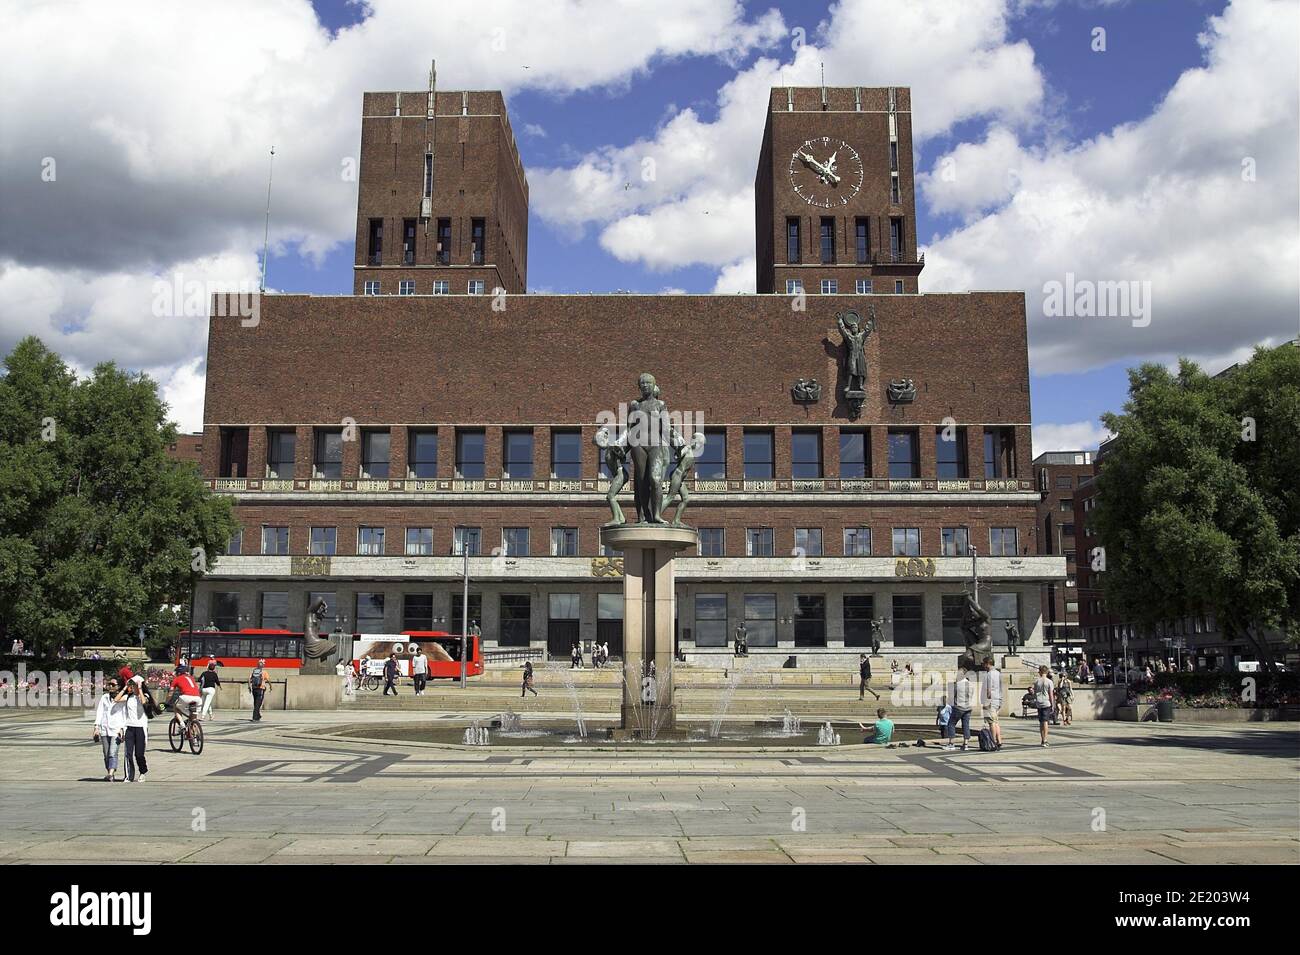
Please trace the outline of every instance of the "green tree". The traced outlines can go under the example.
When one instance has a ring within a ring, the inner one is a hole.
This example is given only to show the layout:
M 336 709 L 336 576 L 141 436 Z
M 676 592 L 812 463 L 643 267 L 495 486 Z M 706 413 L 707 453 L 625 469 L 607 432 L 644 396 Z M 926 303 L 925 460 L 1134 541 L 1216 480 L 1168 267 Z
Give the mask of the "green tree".
M 1151 633 L 1160 622 L 1211 611 L 1227 636 L 1247 638 L 1270 669 L 1275 661 L 1262 631 L 1283 629 L 1294 636 L 1300 603 L 1300 348 L 1259 349 L 1249 362 L 1213 379 L 1191 362 L 1181 361 L 1176 375 L 1153 363 L 1130 370 L 1130 396 L 1122 414 L 1105 414 L 1102 420 L 1116 437 L 1100 469 L 1094 523 L 1105 551 L 1105 570 L 1100 579 L 1109 608 Z
M 146 376 L 124 372 L 111 363 L 99 365 L 88 379 L 78 381 L 61 360 L 33 336 L 22 340 L 5 360 L 0 385 L 0 641 L 20 637 L 40 653 L 68 643 L 133 641 L 138 626 L 155 626 L 164 618 L 163 605 L 188 601 L 192 583 L 224 549 L 236 526 L 229 501 L 209 493 L 191 465 L 168 458 L 166 449 L 177 437 L 155 383 Z

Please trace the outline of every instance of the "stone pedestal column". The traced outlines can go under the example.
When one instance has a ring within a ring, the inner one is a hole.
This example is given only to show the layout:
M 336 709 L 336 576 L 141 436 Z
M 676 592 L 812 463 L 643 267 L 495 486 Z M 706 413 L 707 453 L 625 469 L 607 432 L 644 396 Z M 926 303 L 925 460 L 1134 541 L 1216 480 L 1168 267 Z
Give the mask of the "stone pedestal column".
M 662 524 L 627 524 L 602 527 L 601 543 L 624 554 L 624 685 L 621 715 L 623 729 L 654 733 L 675 727 L 675 707 L 673 690 L 675 602 L 674 558 L 678 551 L 698 545 L 698 533 L 692 528 Z M 644 700 L 651 661 L 654 665 L 653 703 Z

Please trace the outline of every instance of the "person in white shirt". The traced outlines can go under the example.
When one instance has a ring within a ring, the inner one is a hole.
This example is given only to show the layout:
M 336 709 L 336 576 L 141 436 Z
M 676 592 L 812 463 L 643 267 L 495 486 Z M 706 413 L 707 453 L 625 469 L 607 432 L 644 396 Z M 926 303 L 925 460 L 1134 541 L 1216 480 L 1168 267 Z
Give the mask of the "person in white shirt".
M 977 688 L 968 671 L 961 669 L 954 683 L 951 698 L 953 702 L 953 712 L 949 722 L 949 740 L 955 737 L 955 724 L 960 720 L 963 736 L 962 751 L 967 749 L 970 736 L 970 716 L 977 698 Z
M 127 782 L 144 781 L 148 771 L 146 756 L 148 716 L 145 710 L 143 677 L 135 675 L 115 698 L 115 702 L 124 704 L 124 717 L 125 767 Z
M 429 661 L 422 647 L 417 650 L 412 662 L 412 673 L 416 696 L 422 696 L 427 682 L 427 677 L 429 670 Z
M 995 749 L 1000 749 L 1002 745 L 999 716 L 1004 699 L 1002 673 L 995 667 L 993 657 L 986 657 L 983 661 L 983 679 L 981 689 L 981 700 L 984 722 L 992 737 Z
M 124 702 L 115 702 L 120 690 L 117 678 L 111 677 L 105 684 L 105 690 L 98 702 L 94 722 L 93 738 L 102 745 L 104 764 L 106 772 L 105 781 L 114 781 L 118 764 L 119 753 L 125 734 L 126 707 Z

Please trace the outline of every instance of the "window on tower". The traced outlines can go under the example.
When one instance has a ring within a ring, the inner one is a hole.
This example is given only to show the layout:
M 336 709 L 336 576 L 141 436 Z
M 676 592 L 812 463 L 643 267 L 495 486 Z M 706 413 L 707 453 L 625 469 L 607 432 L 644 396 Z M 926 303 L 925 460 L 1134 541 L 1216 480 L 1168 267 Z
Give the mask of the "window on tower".
M 787 263 L 792 264 L 801 263 L 800 220 L 794 216 L 786 219 L 787 255 Z
M 904 225 L 902 217 L 890 217 L 890 246 L 891 258 L 893 262 L 901 262 L 904 249 Z
M 835 260 L 835 220 L 831 217 L 823 217 L 820 222 L 820 255 L 822 264 L 833 264 Z
M 416 220 L 412 219 L 405 219 L 403 225 L 403 263 L 408 265 L 413 264 L 415 260 L 416 240 Z
M 471 264 L 483 264 L 485 260 L 485 220 L 481 218 L 471 219 Z
M 377 265 L 381 264 L 382 258 L 383 219 L 371 219 L 369 223 L 368 252 L 368 264 Z
M 449 218 L 439 218 L 437 222 L 437 247 L 436 260 L 439 265 L 450 265 L 451 251 L 451 222 Z
M 868 220 L 864 217 L 858 217 L 855 221 L 855 250 L 857 263 L 864 264 L 868 262 L 869 254 L 868 231 Z

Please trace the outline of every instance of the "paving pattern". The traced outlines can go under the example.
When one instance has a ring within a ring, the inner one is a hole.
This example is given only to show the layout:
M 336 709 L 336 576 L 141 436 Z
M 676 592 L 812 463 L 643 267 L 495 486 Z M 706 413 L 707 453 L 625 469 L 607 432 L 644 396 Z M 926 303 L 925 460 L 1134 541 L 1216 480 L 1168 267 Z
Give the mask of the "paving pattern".
M 235 716 L 210 723 L 203 755 L 173 754 L 158 731 L 150 741 L 148 781 L 137 784 L 106 784 L 87 720 L 66 711 L 0 711 L 0 861 L 9 863 L 142 861 L 303 863 L 588 862 L 1127 863 L 1298 863 L 1300 854 L 1300 736 L 1294 724 L 1214 726 L 1095 723 L 1055 729 L 1051 748 L 1039 748 L 1035 727 L 1009 720 L 1001 753 L 947 752 L 930 747 L 889 750 L 858 745 L 809 749 L 685 750 L 651 746 L 629 753 L 583 745 L 568 749 L 484 749 L 337 737 L 327 731 L 343 722 L 396 722 L 402 714 L 279 713 L 259 725 Z

